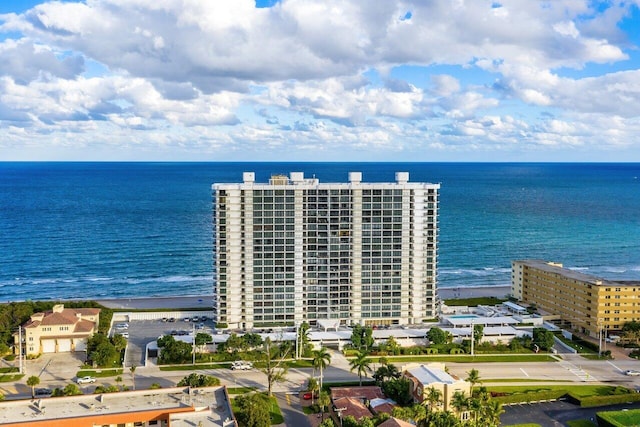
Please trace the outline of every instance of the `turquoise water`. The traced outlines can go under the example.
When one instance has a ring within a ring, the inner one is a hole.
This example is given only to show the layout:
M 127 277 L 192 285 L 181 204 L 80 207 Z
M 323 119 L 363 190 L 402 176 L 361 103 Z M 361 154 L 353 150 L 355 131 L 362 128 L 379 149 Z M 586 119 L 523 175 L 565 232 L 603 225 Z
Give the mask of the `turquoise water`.
M 396 171 L 409 171 L 411 181 L 441 182 L 439 276 L 440 287 L 509 285 L 511 259 L 538 258 L 563 262 L 566 266 L 611 279 L 640 279 L 640 164 L 537 164 L 361 163 L 0 163 L 0 301 L 57 298 L 129 297 L 209 294 L 212 290 L 211 183 L 242 181 L 242 171 L 255 171 L 258 182 L 266 182 L 271 174 L 302 171 L 325 182 L 347 181 L 348 171 L 362 171 L 364 181 L 394 181 Z
M 477 318 L 480 316 L 474 315 L 450 315 L 452 316 L 447 316 L 448 318 L 455 319 L 468 319 Z

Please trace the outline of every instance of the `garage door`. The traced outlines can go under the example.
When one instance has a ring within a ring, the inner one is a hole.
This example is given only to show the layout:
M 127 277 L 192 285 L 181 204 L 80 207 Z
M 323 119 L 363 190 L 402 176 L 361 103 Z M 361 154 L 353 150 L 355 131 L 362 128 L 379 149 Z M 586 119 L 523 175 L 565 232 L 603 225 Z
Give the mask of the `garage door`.
M 70 352 L 71 350 L 71 339 L 58 339 L 58 352 Z
M 82 351 L 86 351 L 87 344 L 87 340 L 85 339 L 75 339 L 75 351 L 77 352 Z
M 56 348 L 56 343 L 55 339 L 51 339 L 47 340 L 42 340 L 42 352 L 45 353 L 54 353 Z

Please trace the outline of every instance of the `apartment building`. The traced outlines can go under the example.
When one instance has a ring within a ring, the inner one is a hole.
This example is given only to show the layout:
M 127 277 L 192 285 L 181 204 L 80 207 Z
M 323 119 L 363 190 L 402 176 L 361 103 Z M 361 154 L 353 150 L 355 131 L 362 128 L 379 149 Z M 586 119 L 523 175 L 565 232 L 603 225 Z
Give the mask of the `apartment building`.
M 87 341 L 98 329 L 100 309 L 94 308 L 79 308 L 75 309 L 65 308 L 63 304 L 56 304 L 50 311 L 35 313 L 30 318 L 22 327 L 24 336 L 14 332 L 14 341 L 16 345 L 16 354 L 22 336 L 23 342 L 23 353 L 28 356 L 38 355 L 44 353 L 73 352 L 86 351 Z
M 512 295 L 525 304 L 533 304 L 544 312 L 561 316 L 564 326 L 596 338 L 603 331 L 617 331 L 627 322 L 635 320 L 640 322 L 640 281 L 611 281 L 565 268 L 561 264 L 537 260 L 512 261 Z
M 253 172 L 244 172 L 242 183 L 212 185 L 214 204 L 214 293 L 218 321 L 235 328 L 247 328 L 277 325 L 292 325 L 305 321 L 312 323 L 380 325 L 385 324 L 414 324 L 437 315 L 437 290 L 438 184 L 409 182 L 409 173 L 396 172 L 396 182 L 364 183 L 360 172 L 350 172 L 348 183 L 322 183 L 316 178 L 305 178 L 302 172 L 272 176 L 268 183 L 257 183 Z

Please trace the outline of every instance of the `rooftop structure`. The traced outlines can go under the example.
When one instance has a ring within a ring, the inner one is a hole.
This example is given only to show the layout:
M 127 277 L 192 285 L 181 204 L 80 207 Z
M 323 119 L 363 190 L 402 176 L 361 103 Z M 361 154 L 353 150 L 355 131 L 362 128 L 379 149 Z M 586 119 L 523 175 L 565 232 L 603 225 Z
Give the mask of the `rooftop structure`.
M 100 309 L 94 308 L 65 308 L 63 304 L 57 304 L 49 311 L 36 313 L 22 326 L 24 330 L 23 343 L 23 353 L 27 355 L 37 355 L 43 353 L 49 353 L 79 351 L 85 351 L 87 340 L 97 331 L 99 320 Z M 15 332 L 14 337 L 17 352 L 21 335 Z
M 432 363 L 426 365 L 410 364 L 403 367 L 403 375 L 412 382 L 412 395 L 415 401 L 419 403 L 424 400 L 429 388 L 433 388 L 441 392 L 442 400 L 440 409 L 445 410 L 452 410 L 451 403 L 453 396 L 456 392 L 463 392 L 466 396 L 470 396 L 470 383 L 448 374 L 445 370 L 445 365 L 442 363 Z
M 5 426 L 55 427 L 89 425 L 132 425 L 136 426 L 161 425 L 181 426 L 226 427 L 237 426 L 225 387 L 175 388 L 148 390 L 92 395 L 84 395 L 31 400 L 20 400 L 0 402 L 0 424 Z
M 248 329 L 276 323 L 292 325 L 306 321 L 315 324 L 329 319 L 331 325 L 357 323 L 367 325 L 402 324 L 418 324 L 437 315 L 437 284 L 438 184 L 410 183 L 408 172 L 396 172 L 396 182 L 380 183 L 364 183 L 360 172 L 350 172 L 348 183 L 322 183 L 316 178 L 305 178 L 302 172 L 271 176 L 269 183 L 256 183 L 254 172 L 244 172 L 242 183 L 214 184 L 214 289 L 217 320 L 234 328 Z
M 561 264 L 537 260 L 512 261 L 512 294 L 525 305 L 534 305 L 544 312 L 560 316 L 565 327 L 596 338 L 604 330 L 620 330 L 627 321 L 640 321 L 640 311 L 637 307 L 637 302 L 640 291 L 640 281 L 632 281 L 608 280 L 565 268 Z

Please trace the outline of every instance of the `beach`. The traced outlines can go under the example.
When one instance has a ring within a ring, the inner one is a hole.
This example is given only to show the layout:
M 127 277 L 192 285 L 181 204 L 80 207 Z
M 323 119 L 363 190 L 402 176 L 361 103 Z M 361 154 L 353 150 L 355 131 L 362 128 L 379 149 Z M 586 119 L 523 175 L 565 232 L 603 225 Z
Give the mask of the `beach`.
M 95 301 L 108 308 L 117 309 L 130 309 L 134 310 L 145 309 L 183 309 L 187 308 L 194 309 L 210 309 L 213 305 L 213 295 L 198 295 L 194 296 L 154 297 L 109 299 L 99 299 Z M 438 293 L 442 300 L 461 298 L 490 297 L 492 296 L 500 298 L 506 297 L 510 292 L 510 286 L 478 286 L 474 287 L 459 287 L 453 288 L 449 287 L 439 288 Z

